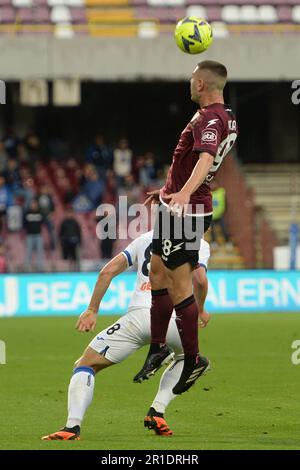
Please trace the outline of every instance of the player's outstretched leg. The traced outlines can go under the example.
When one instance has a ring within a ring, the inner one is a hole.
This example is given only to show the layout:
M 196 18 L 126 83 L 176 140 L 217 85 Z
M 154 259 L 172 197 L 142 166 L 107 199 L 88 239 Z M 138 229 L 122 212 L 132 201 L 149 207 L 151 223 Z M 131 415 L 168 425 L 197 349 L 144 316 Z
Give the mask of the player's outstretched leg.
M 210 368 L 210 362 L 207 357 L 202 356 L 198 353 L 195 358 L 185 357 L 184 362 L 184 366 L 179 380 L 172 390 L 175 395 L 179 395 L 185 392 L 195 383 L 198 378 L 206 373 Z
M 166 345 L 161 345 L 163 346 L 158 345 L 158 351 L 153 353 L 149 352 L 144 364 L 142 368 L 139 372 L 134 378 L 133 381 L 136 383 L 141 383 L 145 380 L 147 380 L 152 376 L 164 365 L 168 364 L 173 360 L 174 356 L 174 352 Z
M 150 282 L 152 287 L 151 294 L 152 299 L 150 312 L 151 316 L 151 342 L 149 351 L 142 369 L 136 375 L 133 380 L 134 382 L 139 383 L 150 378 L 161 366 L 170 362 L 174 356 L 171 349 L 166 344 L 166 336 L 173 309 L 173 304 L 166 285 L 165 269 L 160 257 L 154 254 L 153 253 L 151 260 Z
M 80 440 L 80 426 L 84 415 L 93 398 L 94 382 L 95 372 L 93 368 L 89 367 L 75 367 L 69 386 L 68 393 L 68 419 L 65 427 L 58 431 L 47 436 L 42 437 L 42 440 Z
M 176 314 L 176 323 L 181 340 L 184 352 L 184 366 L 179 380 L 173 389 L 173 393 L 177 395 L 187 391 L 196 381 L 196 380 L 208 370 L 210 366 L 209 360 L 205 357 L 199 354 L 198 343 L 198 309 L 193 294 L 187 298 L 175 306 Z
M 145 418 L 144 419 L 144 426 L 149 429 L 154 430 L 157 435 L 165 436 L 169 436 L 173 435 L 173 431 L 169 427 L 164 417 L 164 415 L 166 408 L 169 404 L 177 396 L 172 391 L 173 387 L 178 381 L 183 368 L 183 355 L 175 359 L 164 372 L 161 378 L 158 392 Z
M 68 417 L 65 427 L 51 434 L 42 437 L 42 440 L 80 440 L 80 429 L 82 421 L 87 410 L 93 399 L 95 373 L 114 364 L 89 347 L 88 347 L 83 356 L 76 364 L 69 386 L 68 393 Z

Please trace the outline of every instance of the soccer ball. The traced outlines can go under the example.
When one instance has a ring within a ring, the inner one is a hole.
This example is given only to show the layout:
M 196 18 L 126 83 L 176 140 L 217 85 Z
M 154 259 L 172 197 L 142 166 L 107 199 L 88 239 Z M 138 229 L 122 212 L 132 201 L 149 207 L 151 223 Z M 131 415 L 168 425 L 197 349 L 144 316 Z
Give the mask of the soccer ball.
M 175 36 L 175 40 L 177 45 L 183 52 L 191 54 L 197 54 L 205 51 L 211 44 L 213 40 L 213 34 L 211 26 L 205 19 L 203 19 L 191 16 L 184 18 L 177 23 L 174 34 Z

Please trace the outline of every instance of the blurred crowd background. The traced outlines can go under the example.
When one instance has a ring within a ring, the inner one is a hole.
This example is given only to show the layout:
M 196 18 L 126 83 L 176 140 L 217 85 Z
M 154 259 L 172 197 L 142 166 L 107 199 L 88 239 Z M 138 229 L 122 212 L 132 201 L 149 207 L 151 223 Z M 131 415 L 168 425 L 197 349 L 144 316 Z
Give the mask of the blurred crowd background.
M 111 258 L 115 252 L 123 247 L 129 240 L 96 239 L 96 225 L 100 218 L 96 216 L 96 209 L 101 204 L 111 204 L 118 209 L 118 196 L 126 196 L 128 207 L 136 203 L 143 203 L 149 190 L 163 187 L 168 166 L 156 158 L 153 152 L 148 151 L 141 155 L 135 155 L 126 138 L 122 138 L 115 144 L 108 142 L 103 134 L 97 133 L 87 146 L 81 158 L 72 158 L 63 149 L 67 147 L 58 139 L 47 141 L 48 153 L 43 153 L 43 144 L 37 134 L 32 130 L 22 137 L 10 129 L 2 138 L 0 142 L 0 272 L 15 271 L 49 271 L 94 269 L 97 263 Z M 226 190 L 215 182 L 212 185 L 214 197 L 214 221 L 209 238 L 214 249 L 221 245 L 231 252 L 234 247 L 227 230 L 224 219 L 226 211 Z
M 99 240 L 96 235 L 96 208 L 103 202 L 117 206 L 118 196 L 127 196 L 129 205 L 144 201 L 147 190 L 162 187 L 179 134 L 197 109 L 190 100 L 189 77 L 197 62 L 203 59 L 213 59 L 225 62 L 230 75 L 224 96 L 237 115 L 240 133 L 235 151 L 226 159 L 213 186 L 214 222 L 207 236 L 213 254 L 210 267 L 215 269 L 282 268 L 295 267 L 300 221 L 300 96 L 299 57 L 300 9 L 299 0 L 253 0 L 249 3 L 242 0 L 151 0 L 0 0 L 1 93 L 6 86 L 5 105 L 0 95 L 0 240 L 0 272 L 43 272 L 96 270 L 130 241 L 126 227 L 117 227 L 125 236 L 110 240 Z M 200 56 L 190 56 L 179 51 L 172 36 L 176 22 L 187 14 L 207 18 L 213 27 L 214 41 L 208 51 Z

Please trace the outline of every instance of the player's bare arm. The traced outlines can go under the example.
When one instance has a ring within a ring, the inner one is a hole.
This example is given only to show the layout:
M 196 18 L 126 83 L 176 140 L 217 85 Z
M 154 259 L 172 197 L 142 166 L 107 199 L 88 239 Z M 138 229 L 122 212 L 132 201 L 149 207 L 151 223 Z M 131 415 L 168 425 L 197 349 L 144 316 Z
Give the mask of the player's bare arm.
M 127 269 L 127 262 L 124 256 L 120 253 L 109 262 L 103 268 L 100 272 L 95 286 L 93 292 L 88 308 L 81 314 L 76 324 L 76 329 L 81 332 L 93 331 L 96 325 L 97 321 L 98 311 L 102 300 L 113 278 Z
M 208 288 L 208 282 L 205 267 L 201 266 L 194 270 L 193 275 L 193 280 L 194 294 L 196 302 L 198 306 L 199 312 L 199 326 L 202 328 L 206 327 L 210 319 L 210 314 L 204 309 L 205 301 L 207 296 Z
M 199 154 L 199 159 L 193 170 L 192 174 L 185 184 L 179 192 L 164 196 L 166 199 L 170 199 L 169 206 L 171 212 L 176 213 L 180 216 L 185 214 L 187 210 L 187 206 L 190 200 L 190 196 L 201 186 L 208 174 L 210 169 L 213 164 L 214 160 L 213 156 L 207 152 L 203 152 Z

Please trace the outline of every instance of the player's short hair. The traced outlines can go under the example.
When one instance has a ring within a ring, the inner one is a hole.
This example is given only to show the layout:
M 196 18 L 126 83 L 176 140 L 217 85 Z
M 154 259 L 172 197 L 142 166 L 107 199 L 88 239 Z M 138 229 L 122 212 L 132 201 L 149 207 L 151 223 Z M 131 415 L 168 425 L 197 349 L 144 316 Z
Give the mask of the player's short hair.
M 215 84 L 214 84 L 217 89 L 223 90 L 225 86 L 227 79 L 227 70 L 225 66 L 221 63 L 216 61 L 206 60 L 201 62 L 197 64 L 198 70 L 207 70 L 216 76 Z

